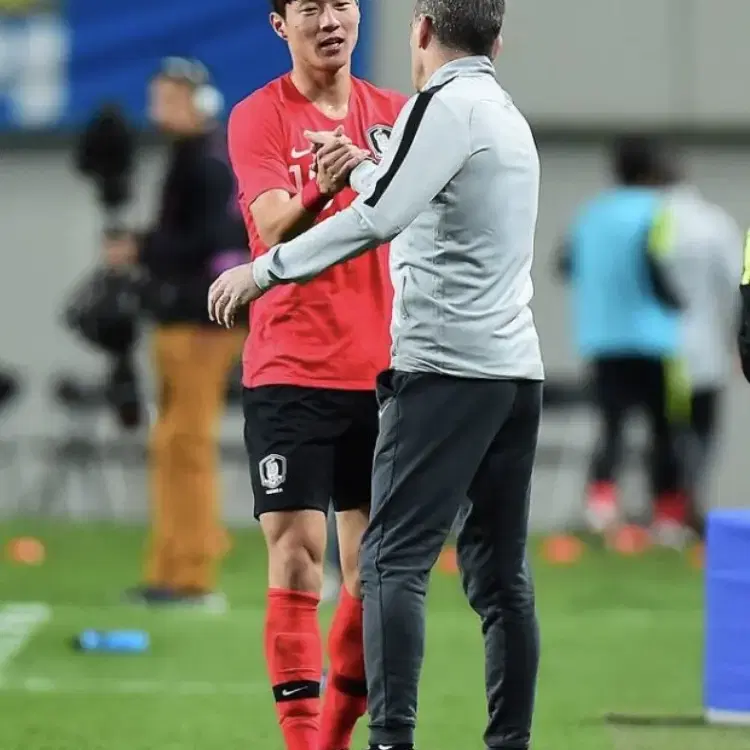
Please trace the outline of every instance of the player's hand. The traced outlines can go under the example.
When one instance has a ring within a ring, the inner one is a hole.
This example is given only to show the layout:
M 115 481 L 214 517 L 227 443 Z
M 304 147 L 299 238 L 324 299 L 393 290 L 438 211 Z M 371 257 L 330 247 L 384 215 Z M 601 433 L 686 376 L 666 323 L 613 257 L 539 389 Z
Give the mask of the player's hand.
M 334 131 L 305 131 L 304 135 L 311 144 L 313 151 L 316 155 L 325 147 L 335 146 L 341 144 L 351 144 L 351 140 L 345 135 L 343 126 L 338 126 Z
M 208 311 L 210 320 L 228 328 L 234 325 L 237 311 L 246 304 L 260 297 L 264 292 L 257 286 L 252 271 L 252 264 L 248 263 L 230 269 L 221 274 L 214 282 L 210 288 L 208 298 Z
M 368 152 L 352 144 L 342 144 L 337 146 L 323 147 L 318 154 L 317 159 L 319 181 L 326 180 L 338 191 L 347 186 L 352 172 L 359 164 L 369 158 Z
M 353 144 L 349 138 L 344 135 L 342 129 L 331 132 L 307 132 L 306 136 L 312 144 L 316 154 L 315 161 L 315 166 L 319 188 L 324 195 L 334 195 L 347 186 L 350 175 L 354 168 L 369 157 L 369 153 Z

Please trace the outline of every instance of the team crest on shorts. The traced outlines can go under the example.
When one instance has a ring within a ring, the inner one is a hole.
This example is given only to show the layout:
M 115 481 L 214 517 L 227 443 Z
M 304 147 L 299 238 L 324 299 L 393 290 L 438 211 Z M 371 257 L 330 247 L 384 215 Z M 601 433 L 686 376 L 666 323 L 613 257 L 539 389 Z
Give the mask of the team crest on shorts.
M 262 486 L 267 489 L 267 494 L 276 494 L 282 492 L 281 485 L 286 481 L 287 465 L 287 461 L 285 457 L 278 454 L 271 454 L 260 460 L 259 465 L 260 481 Z
M 380 161 L 387 148 L 392 132 L 392 127 L 384 125 L 376 125 L 368 130 L 366 136 L 370 149 L 375 157 Z

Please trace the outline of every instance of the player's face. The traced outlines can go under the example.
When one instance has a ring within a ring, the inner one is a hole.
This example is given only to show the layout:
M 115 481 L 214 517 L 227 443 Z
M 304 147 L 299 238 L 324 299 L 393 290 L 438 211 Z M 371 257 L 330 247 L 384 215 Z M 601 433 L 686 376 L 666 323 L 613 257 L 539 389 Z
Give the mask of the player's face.
M 271 21 L 276 33 L 288 42 L 293 59 L 297 62 L 320 70 L 335 71 L 349 64 L 357 41 L 360 17 L 359 6 L 357 0 L 295 0 L 287 5 L 285 18 L 272 13 Z
M 196 117 L 191 88 L 184 83 L 157 77 L 150 85 L 148 106 L 150 120 L 160 129 L 169 133 L 178 133 L 188 131 L 193 127 Z

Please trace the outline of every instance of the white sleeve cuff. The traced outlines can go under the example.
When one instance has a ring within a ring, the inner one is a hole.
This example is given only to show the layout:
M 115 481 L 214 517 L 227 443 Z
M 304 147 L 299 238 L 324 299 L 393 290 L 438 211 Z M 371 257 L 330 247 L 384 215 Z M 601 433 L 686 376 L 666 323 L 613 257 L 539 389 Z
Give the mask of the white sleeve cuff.
M 272 286 L 272 281 L 269 272 L 270 263 L 272 255 L 270 250 L 252 262 L 251 267 L 253 278 L 256 284 L 261 291 L 265 291 Z
M 359 164 L 352 172 L 349 179 L 350 185 L 355 192 L 361 194 L 367 191 L 371 184 L 374 173 L 377 169 L 377 165 L 369 159 L 367 159 Z

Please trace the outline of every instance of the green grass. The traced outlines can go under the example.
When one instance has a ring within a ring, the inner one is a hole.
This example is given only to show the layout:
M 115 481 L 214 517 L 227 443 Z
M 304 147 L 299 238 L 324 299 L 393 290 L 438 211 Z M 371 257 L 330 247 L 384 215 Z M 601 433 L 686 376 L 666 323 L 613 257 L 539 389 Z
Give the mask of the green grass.
M 225 615 L 191 612 L 151 612 L 118 604 L 120 591 L 138 579 L 143 531 L 102 525 L 76 526 L 13 522 L 0 530 L 0 542 L 26 533 L 41 538 L 47 547 L 47 561 L 40 567 L 23 567 L 0 561 L 0 602 L 39 601 L 52 607 L 52 616 L 5 668 L 6 689 L 0 692 L 0 749 L 14 750 L 282 750 L 262 659 L 261 639 L 265 575 L 264 543 L 256 533 L 246 530 L 235 537 L 235 549 L 225 564 L 222 584 L 233 608 Z M 662 553 L 628 561 L 592 549 L 579 565 L 557 569 L 535 560 L 543 641 L 543 658 L 535 733 L 535 750 L 727 750 L 750 747 L 747 733 L 659 728 L 608 727 L 602 719 L 607 712 L 690 715 L 700 713 L 702 606 L 701 577 L 681 555 Z M 419 747 L 425 750 L 480 749 L 483 714 L 481 642 L 476 621 L 465 604 L 456 578 L 436 573 L 431 586 L 427 654 L 420 699 Z M 147 656 L 77 655 L 68 645 L 71 635 L 86 628 L 140 627 L 151 632 L 153 647 Z M 366 726 L 362 723 L 354 750 L 365 747 Z M 37 693 L 20 689 L 37 686 Z

